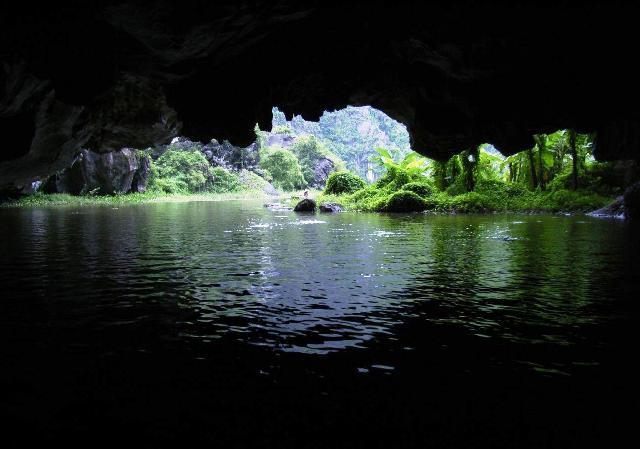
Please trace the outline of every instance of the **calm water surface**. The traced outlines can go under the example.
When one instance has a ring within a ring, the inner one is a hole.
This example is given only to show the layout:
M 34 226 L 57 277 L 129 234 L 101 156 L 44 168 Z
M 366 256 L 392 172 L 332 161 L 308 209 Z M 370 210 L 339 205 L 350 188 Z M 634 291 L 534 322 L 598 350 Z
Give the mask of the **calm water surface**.
M 637 350 L 638 232 L 627 223 L 580 216 L 542 215 L 437 216 L 356 214 L 306 215 L 264 209 L 260 202 L 192 202 L 92 208 L 55 208 L 0 210 L 1 259 L 0 346 L 3 391 L 2 420 L 11 429 L 7 435 L 22 441 L 135 441 L 145 443 L 217 443 L 228 447 L 260 442 L 261 447 L 377 447 L 430 445 L 437 447 L 584 447 L 621 439 L 632 420 L 627 408 L 638 409 L 633 355 Z

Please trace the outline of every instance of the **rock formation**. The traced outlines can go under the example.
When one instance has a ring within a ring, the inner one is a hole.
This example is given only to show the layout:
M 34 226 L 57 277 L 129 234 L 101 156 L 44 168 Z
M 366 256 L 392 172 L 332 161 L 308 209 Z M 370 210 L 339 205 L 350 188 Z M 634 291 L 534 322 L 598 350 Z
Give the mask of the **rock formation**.
M 297 203 L 293 210 L 296 212 L 315 212 L 317 207 L 317 206 L 315 201 L 311 199 L 305 198 Z
M 298 114 L 315 121 L 323 111 L 351 105 L 371 105 L 408 126 L 413 149 L 441 161 L 464 149 L 489 141 L 507 155 L 532 145 L 532 134 L 566 128 L 598 133 L 596 156 L 601 159 L 637 159 L 640 146 L 639 96 L 637 87 L 640 71 L 634 59 L 638 39 L 637 12 L 633 5 L 553 3 L 548 6 L 521 3 L 419 2 L 378 2 L 350 6 L 342 3 L 289 1 L 183 2 L 108 0 L 92 4 L 48 4 L 35 7 L 27 2 L 4 2 L 0 11 L 0 130 L 4 142 L 0 154 L 0 188 L 20 190 L 68 165 L 83 147 L 100 154 L 126 147 L 145 148 L 167 143 L 179 133 L 197 141 L 219 136 L 243 147 L 253 142 L 255 124 L 266 130 L 271 120 L 271 106 L 278 105 L 287 115 Z
M 131 191 L 141 192 L 145 191 L 149 173 L 150 161 L 148 156 L 138 156 L 134 150 L 126 148 L 120 150 L 104 153 L 98 153 L 88 150 L 82 150 L 71 166 L 51 176 L 42 187 L 45 192 L 58 193 L 84 194 L 93 192 L 103 194 L 127 193 Z

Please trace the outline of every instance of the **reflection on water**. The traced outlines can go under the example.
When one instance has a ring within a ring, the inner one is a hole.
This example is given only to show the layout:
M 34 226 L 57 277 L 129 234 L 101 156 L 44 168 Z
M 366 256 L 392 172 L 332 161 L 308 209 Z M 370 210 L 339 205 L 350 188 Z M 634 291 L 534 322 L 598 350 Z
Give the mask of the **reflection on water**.
M 560 216 L 395 216 L 370 214 L 302 215 L 270 211 L 255 203 L 222 203 L 204 202 L 77 210 L 47 209 L 4 211 L 3 235 L 12 237 L 3 242 L 2 284 L 13 293 L 3 303 L 16 314 L 37 304 L 76 323 L 79 318 L 101 326 L 127 325 L 176 308 L 182 317 L 174 323 L 176 335 L 185 339 L 233 338 L 250 344 L 271 346 L 284 351 L 324 354 L 349 347 L 364 348 L 372 338 L 393 334 L 398 327 L 420 321 L 425 326 L 447 323 L 476 336 L 537 344 L 576 345 L 585 337 L 575 327 L 592 326 L 613 319 L 611 302 L 620 297 L 620 278 L 635 262 L 624 256 L 630 254 L 624 223 Z
M 577 375 L 611 361 L 611 349 L 618 346 L 628 323 L 632 298 L 637 294 L 637 237 L 627 223 L 581 217 L 521 215 L 453 216 L 356 214 L 308 215 L 268 210 L 253 202 L 198 202 L 109 208 L 1 210 L 2 254 L 0 277 L 5 294 L 0 302 L 2 354 L 9 367 L 5 377 L 34 376 L 38 359 L 67 358 L 72 370 L 85 373 L 114 355 L 132 354 L 136 364 L 144 354 L 180 360 L 211 361 L 211 370 L 227 383 L 230 376 L 265 376 L 280 380 L 288 357 L 305 357 L 289 372 L 317 379 L 349 373 L 363 377 L 378 373 L 410 379 L 428 359 L 432 376 L 442 380 L 461 373 L 484 373 L 488 370 L 504 370 L 548 377 Z

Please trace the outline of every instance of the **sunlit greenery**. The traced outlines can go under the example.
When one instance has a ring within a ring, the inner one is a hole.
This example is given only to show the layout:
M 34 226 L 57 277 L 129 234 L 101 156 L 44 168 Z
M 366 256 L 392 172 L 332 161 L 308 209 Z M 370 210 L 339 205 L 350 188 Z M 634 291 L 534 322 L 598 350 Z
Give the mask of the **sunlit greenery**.
M 325 192 L 329 194 L 347 194 L 352 193 L 364 188 L 366 185 L 365 181 L 356 175 L 346 171 L 332 173 L 329 177 L 326 184 Z
M 287 191 L 291 191 L 305 187 L 306 183 L 299 163 L 294 153 L 286 149 L 277 147 L 272 147 L 265 150 L 260 157 L 260 165 L 268 174 L 272 179 L 273 184 L 279 189 Z
M 291 148 L 293 153 L 298 159 L 306 185 L 310 185 L 313 181 L 315 176 L 315 166 L 324 159 L 330 160 L 333 164 L 336 170 L 344 169 L 344 163 L 341 159 L 331 152 L 328 149 L 319 139 L 312 135 L 304 135 L 296 138 Z
M 371 169 L 373 176 L 378 176 L 384 173 L 383 168 L 370 163 L 376 147 L 385 147 L 394 157 L 401 158 L 410 152 L 409 135 L 405 126 L 389 117 L 383 112 L 369 106 L 355 107 L 350 106 L 336 111 L 325 111 L 318 121 L 309 121 L 296 114 L 290 121 L 277 107 L 273 107 L 272 133 L 283 134 L 294 136 L 312 135 L 333 154 L 340 158 L 345 164 L 345 168 L 355 173 L 364 179 Z
M 207 160 L 201 152 L 196 150 L 186 151 L 176 150 L 170 149 L 160 156 L 152 165 L 149 186 L 150 190 L 156 190 L 167 193 L 196 193 L 206 191 L 213 179 L 213 173 L 212 168 Z
M 606 205 L 621 189 L 607 182 L 609 166 L 595 161 L 592 154 L 593 136 L 577 134 L 573 138 L 571 132 L 565 130 L 548 135 L 536 135 L 534 147 L 505 158 L 490 145 L 483 145 L 472 151 L 464 151 L 443 162 L 431 160 L 412 152 L 400 160 L 395 160 L 389 152 L 379 148 L 374 161 L 386 170 L 385 174 L 374 184 L 347 195 L 338 195 L 327 188 L 320 200 L 336 202 L 351 210 L 401 212 L 422 211 L 453 212 L 530 211 L 590 211 Z
M 152 192 L 109 195 L 76 195 L 55 193 L 49 194 L 39 193 L 0 203 L 0 207 L 6 208 L 17 207 L 28 207 L 67 206 L 71 207 L 90 206 L 108 206 L 115 207 L 128 205 L 161 202 L 208 201 L 245 200 L 267 197 L 261 190 L 245 190 L 237 192 L 189 194 L 169 194 L 156 191 Z

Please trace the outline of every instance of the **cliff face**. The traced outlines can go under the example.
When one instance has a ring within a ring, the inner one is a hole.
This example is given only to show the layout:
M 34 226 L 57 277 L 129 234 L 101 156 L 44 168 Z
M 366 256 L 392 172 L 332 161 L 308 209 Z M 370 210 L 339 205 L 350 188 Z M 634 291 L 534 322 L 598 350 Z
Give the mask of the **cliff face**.
M 245 146 L 252 141 L 255 122 L 267 130 L 271 120 L 271 106 L 278 105 L 289 116 L 297 113 L 309 120 L 318 120 L 322 111 L 369 104 L 408 126 L 413 149 L 440 160 L 469 147 L 489 141 L 507 155 L 532 145 L 532 134 L 564 128 L 598 132 L 597 155 L 600 159 L 637 158 L 640 138 L 637 82 L 640 72 L 634 60 L 638 38 L 637 11 L 620 5 L 595 4 L 534 6 L 524 3 L 487 4 L 453 2 L 431 5 L 400 2 L 359 3 L 271 1 L 204 2 L 188 0 L 175 4 L 152 0 L 144 2 L 102 1 L 86 4 L 38 6 L 23 3 L 0 8 L 0 131 L 4 144 L 0 150 L 0 188 L 13 188 L 45 176 L 69 164 L 83 147 L 101 153 L 127 147 L 144 147 L 166 143 L 179 133 L 204 142 L 214 136 Z

